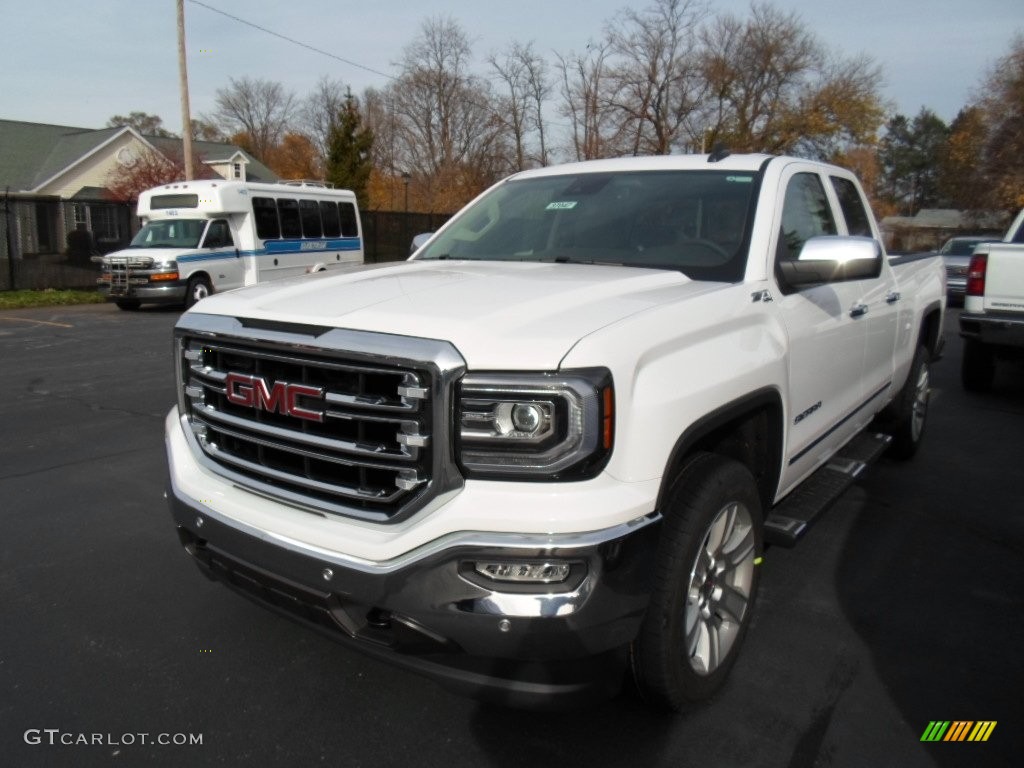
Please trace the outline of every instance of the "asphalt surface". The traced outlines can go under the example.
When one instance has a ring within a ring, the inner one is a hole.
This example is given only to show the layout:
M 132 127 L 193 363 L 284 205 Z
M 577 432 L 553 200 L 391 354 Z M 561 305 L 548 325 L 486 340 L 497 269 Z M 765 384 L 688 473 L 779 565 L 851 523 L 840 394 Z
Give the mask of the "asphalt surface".
M 768 550 L 752 630 L 726 690 L 698 712 L 671 717 L 652 714 L 630 694 L 583 711 L 546 715 L 484 706 L 335 644 L 204 579 L 180 548 L 162 496 L 166 474 L 161 421 L 174 400 L 170 334 L 178 312 L 163 309 L 129 313 L 102 306 L 0 312 L 0 764 L 14 766 L 159 765 L 378 766 L 993 766 L 1022 764 L 1024 609 L 1024 367 L 1002 368 L 991 395 L 967 395 L 959 386 L 960 345 L 950 313 L 946 357 L 933 367 L 933 399 L 925 445 L 908 465 L 883 460 L 858 482 L 794 550 Z M 919 738 L 932 720 L 993 720 L 999 723 L 986 743 L 922 743 Z M 170 741 L 200 737 L 202 744 L 156 744 L 164 733 Z

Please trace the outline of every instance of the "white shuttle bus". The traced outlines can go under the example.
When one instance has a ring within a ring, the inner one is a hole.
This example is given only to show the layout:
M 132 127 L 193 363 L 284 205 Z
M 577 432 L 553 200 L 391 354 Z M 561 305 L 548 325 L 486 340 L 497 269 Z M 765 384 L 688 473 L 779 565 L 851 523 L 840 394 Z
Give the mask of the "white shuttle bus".
M 137 211 L 144 224 L 128 248 L 102 257 L 102 274 L 98 281 L 100 290 L 121 309 L 135 310 L 143 303 L 184 303 L 187 308 L 211 293 L 290 276 L 322 271 L 343 265 L 362 264 L 364 256 L 360 219 L 354 193 L 311 182 L 258 183 L 217 180 L 177 182 L 142 192 Z

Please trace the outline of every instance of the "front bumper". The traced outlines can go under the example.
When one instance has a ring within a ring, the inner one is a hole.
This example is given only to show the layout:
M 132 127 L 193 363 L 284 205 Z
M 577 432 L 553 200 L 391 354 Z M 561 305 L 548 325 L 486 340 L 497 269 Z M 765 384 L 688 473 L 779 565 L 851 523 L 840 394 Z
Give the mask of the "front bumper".
M 959 316 L 960 334 L 963 338 L 978 340 L 983 344 L 1007 348 L 1024 348 L 1024 317 L 1020 313 L 1003 315 L 991 313 L 980 314 L 964 312 Z
M 530 708 L 571 706 L 616 692 L 621 685 L 630 641 L 635 637 L 647 605 L 660 517 L 652 516 L 615 529 L 572 536 L 532 537 L 505 535 L 455 537 L 447 546 L 423 548 L 422 554 L 401 561 L 346 568 L 331 560 L 309 556 L 241 531 L 178 497 L 171 487 L 167 496 L 182 545 L 208 577 L 222 582 L 258 602 L 368 654 L 429 677 L 448 688 L 486 701 Z M 574 566 L 567 587 L 490 589 L 466 571 L 466 562 L 508 560 L 569 560 Z
M 187 280 L 178 280 L 154 284 L 131 284 L 114 288 L 108 283 L 99 283 L 98 288 L 100 294 L 110 301 L 133 299 L 148 303 L 182 303 L 186 297 Z

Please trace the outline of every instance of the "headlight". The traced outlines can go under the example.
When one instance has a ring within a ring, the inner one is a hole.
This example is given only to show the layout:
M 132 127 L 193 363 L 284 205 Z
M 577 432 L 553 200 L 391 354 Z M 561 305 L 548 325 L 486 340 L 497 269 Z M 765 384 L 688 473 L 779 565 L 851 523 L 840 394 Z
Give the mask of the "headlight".
M 614 421 L 614 396 L 610 372 L 605 369 L 583 369 L 549 374 L 469 374 L 460 382 L 457 418 L 458 452 L 460 463 L 467 476 L 501 479 L 570 480 L 595 476 L 603 466 L 612 448 Z

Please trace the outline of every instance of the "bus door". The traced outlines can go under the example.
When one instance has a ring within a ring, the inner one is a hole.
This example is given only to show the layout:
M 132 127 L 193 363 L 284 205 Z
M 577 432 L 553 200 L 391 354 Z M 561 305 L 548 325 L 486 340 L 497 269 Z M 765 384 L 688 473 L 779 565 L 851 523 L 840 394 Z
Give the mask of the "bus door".
M 213 282 L 214 290 L 219 292 L 239 287 L 245 284 L 245 270 L 243 260 L 239 253 L 237 236 L 226 219 L 212 219 L 208 225 L 200 247 L 199 258 L 194 260 L 194 270 L 205 270 Z

